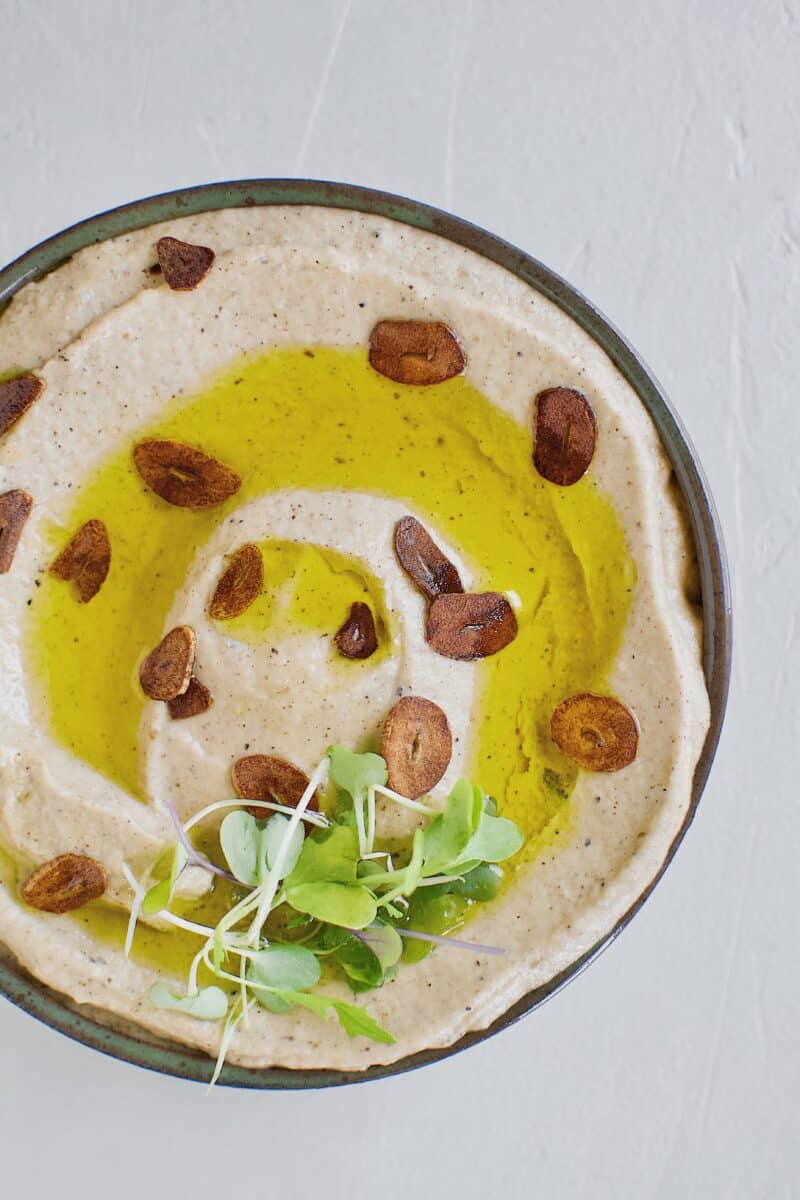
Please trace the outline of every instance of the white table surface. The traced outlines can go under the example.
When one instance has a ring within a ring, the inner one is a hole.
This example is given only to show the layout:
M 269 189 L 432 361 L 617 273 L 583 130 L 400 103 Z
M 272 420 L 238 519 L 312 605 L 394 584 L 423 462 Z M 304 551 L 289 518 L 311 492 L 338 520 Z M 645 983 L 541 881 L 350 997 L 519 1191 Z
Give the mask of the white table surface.
M 658 891 L 621 939 L 554 1002 L 492 1041 L 424 1072 L 360 1087 L 307 1094 L 215 1093 L 119 1064 L 70 1042 L 0 1001 L 0 1139 L 3 1195 L 74 1196 L 222 1195 L 225 1186 L 261 1196 L 404 1197 L 413 1192 L 446 1197 L 775 1198 L 800 1195 L 797 878 L 800 835 L 798 788 L 800 452 L 800 3 L 796 0 L 525 0 L 489 3 L 359 0 L 180 2 L 145 0 L 0 0 L 0 259 L 7 261 L 39 239 L 97 210 L 172 187 L 224 178 L 303 175 L 375 185 L 449 208 L 531 251 L 587 293 L 632 340 L 670 392 L 702 456 L 721 512 L 734 574 L 737 653 L 729 718 L 715 769 L 693 828 Z

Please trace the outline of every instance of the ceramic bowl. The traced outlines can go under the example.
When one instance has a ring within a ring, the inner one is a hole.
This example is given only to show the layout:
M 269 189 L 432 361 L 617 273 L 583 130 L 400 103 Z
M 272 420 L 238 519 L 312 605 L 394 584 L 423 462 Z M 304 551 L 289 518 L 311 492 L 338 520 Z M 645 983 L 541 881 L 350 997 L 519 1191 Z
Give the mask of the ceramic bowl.
M 695 773 L 690 807 L 657 876 L 604 938 L 548 983 L 529 992 L 485 1030 L 472 1032 L 448 1047 L 426 1050 L 389 1065 L 356 1072 L 329 1070 L 250 1069 L 226 1064 L 219 1082 L 224 1085 L 260 1089 L 297 1089 L 349 1084 L 397 1074 L 444 1059 L 494 1035 L 541 1005 L 578 974 L 620 933 L 643 905 L 670 862 L 694 816 L 710 770 L 723 723 L 730 677 L 732 632 L 729 582 L 723 541 L 714 503 L 695 451 L 663 391 L 639 355 L 595 307 L 564 280 L 528 254 L 476 226 L 420 202 L 362 187 L 317 181 L 264 179 L 198 186 L 143 199 L 80 222 L 34 247 L 0 272 L 0 311 L 19 288 L 53 270 L 81 248 L 158 222 L 224 208 L 269 205 L 320 205 L 382 216 L 442 236 L 501 265 L 560 307 L 600 345 L 635 391 L 654 421 L 682 492 L 695 543 L 702 589 L 703 663 L 711 705 L 711 723 Z M 152 1039 L 135 1027 L 105 1024 L 96 1012 L 82 1009 L 31 978 L 5 956 L 0 959 L 0 992 L 35 1017 L 72 1038 L 125 1061 L 182 1078 L 208 1082 L 214 1063 L 200 1052 Z

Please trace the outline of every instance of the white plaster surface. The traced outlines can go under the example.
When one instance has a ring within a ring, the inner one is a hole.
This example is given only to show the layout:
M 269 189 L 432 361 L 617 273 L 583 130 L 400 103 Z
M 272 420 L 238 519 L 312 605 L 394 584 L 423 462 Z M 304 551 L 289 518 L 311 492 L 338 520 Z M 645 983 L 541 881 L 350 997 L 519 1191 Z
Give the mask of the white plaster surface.
M 421 1073 L 338 1092 L 299 1094 L 214 1093 L 127 1067 L 68 1042 L 5 1003 L 0 1004 L 0 1142 L 3 1195 L 223 1195 L 226 1188 L 290 1198 L 429 1195 L 666 1200 L 675 1197 L 789 1198 L 800 1195 L 800 982 L 797 880 L 800 840 L 796 745 L 800 736 L 800 495 L 795 464 L 800 448 L 800 3 L 796 0 L 517 0 L 227 0 L 0 0 L 0 260 L 7 261 L 41 238 L 93 212 L 158 190 L 228 177 L 302 175 L 342 179 L 402 192 L 453 210 L 533 252 L 588 294 L 630 338 L 669 390 L 702 457 L 721 511 L 734 573 L 737 653 L 728 723 L 714 772 L 694 826 L 665 879 L 628 931 L 594 966 L 544 1009 L 487 1044 Z

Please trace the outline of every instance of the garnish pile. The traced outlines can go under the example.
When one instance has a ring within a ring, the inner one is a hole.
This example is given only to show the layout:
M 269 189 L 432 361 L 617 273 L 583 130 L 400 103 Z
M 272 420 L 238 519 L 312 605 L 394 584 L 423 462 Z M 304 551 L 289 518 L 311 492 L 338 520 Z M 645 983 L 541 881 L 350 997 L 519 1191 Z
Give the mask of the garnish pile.
M 486 953 L 502 953 L 501 949 L 456 941 L 413 928 L 415 915 L 431 897 L 459 896 L 476 903 L 493 898 L 503 877 L 497 865 L 519 851 L 524 837 L 514 822 L 496 815 L 494 801 L 466 779 L 455 784 L 442 811 L 389 789 L 386 760 L 375 753 L 358 754 L 335 745 L 317 767 L 294 808 L 277 802 L 234 799 L 211 804 L 183 825 L 172 809 L 178 839 L 138 881 L 126 867 L 126 876 L 135 894 L 125 947 L 129 954 L 139 915 L 154 916 L 201 939 L 189 972 L 185 995 L 176 995 L 160 982 L 149 991 L 150 1003 L 204 1020 L 226 1021 L 212 1083 L 218 1077 L 233 1033 L 255 1003 L 277 1015 L 299 1006 L 324 1017 L 334 1012 L 346 1034 L 389 1044 L 395 1040 L 363 1007 L 314 990 L 324 969 L 330 978 L 345 978 L 354 994 L 381 987 L 395 978 L 407 938 L 427 949 L 440 942 Z M 172 910 L 177 881 L 187 865 L 200 866 L 235 883 L 231 905 L 214 927 L 198 924 Z M 376 800 L 380 797 L 416 811 L 425 821 L 402 854 L 376 850 Z M 194 847 L 189 832 L 209 816 L 229 808 L 218 830 L 227 869 L 213 863 Z M 331 818 L 315 810 L 318 793 L 329 781 L 338 789 Z M 218 982 L 199 986 L 201 968 Z M 166 861 L 167 875 L 148 887 Z

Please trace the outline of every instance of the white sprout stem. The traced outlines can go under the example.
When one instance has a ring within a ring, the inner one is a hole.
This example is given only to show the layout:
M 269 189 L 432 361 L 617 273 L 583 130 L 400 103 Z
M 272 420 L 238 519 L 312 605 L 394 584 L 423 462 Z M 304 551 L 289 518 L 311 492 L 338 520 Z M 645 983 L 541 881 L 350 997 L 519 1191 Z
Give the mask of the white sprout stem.
M 246 978 L 247 960 L 243 955 L 240 960 L 240 969 L 239 974 L 241 997 L 243 1008 L 243 1013 L 244 1019 L 243 1023 L 245 1028 L 249 1029 L 250 1025 L 249 1016 L 249 1008 L 247 992 L 247 982 Z
M 368 792 L 368 820 L 367 824 L 368 834 L 368 846 L 370 853 L 374 848 L 374 844 L 376 833 L 376 809 L 375 790 L 373 785 Z
M 247 896 L 224 915 L 214 932 L 224 935 L 240 920 L 257 908 L 260 897 L 259 889 L 255 889 Z
M 238 798 L 233 800 L 216 802 L 207 806 L 194 815 L 183 827 L 186 833 L 207 816 L 216 811 L 246 806 L 250 808 L 260 808 L 290 816 L 295 813 L 296 808 L 267 801 L 260 801 Z M 303 819 L 312 824 L 322 828 L 328 828 L 329 820 L 322 814 L 312 810 L 304 813 Z
M 125 862 L 121 869 L 127 881 L 134 892 L 134 902 L 131 909 L 126 936 L 124 952 L 128 958 L 132 943 L 136 924 L 146 892 L 145 886 L 136 880 Z M 186 931 L 208 939 L 213 938 L 214 930 L 210 927 L 189 921 L 173 913 L 169 909 L 165 908 L 153 915 L 161 918 L 169 924 Z M 145 878 L 149 877 L 150 867 Z
M 363 795 L 359 793 L 353 797 L 353 803 L 358 837 L 359 851 L 359 858 L 363 858 L 367 851 L 367 840 L 364 821 L 364 799 Z
M 137 880 L 128 866 L 124 861 L 121 865 L 122 873 L 134 893 L 134 900 L 130 910 L 124 946 L 124 956 L 128 958 L 131 951 L 137 923 L 146 890 L 145 885 L 152 868 L 148 868 L 142 883 Z
M 363 856 L 363 861 L 378 860 L 376 859 L 384 858 L 388 859 L 390 857 L 388 851 L 375 851 L 367 854 Z
M 218 1080 L 224 1063 L 228 1048 L 239 1022 L 247 1009 L 249 1001 L 245 1001 L 243 1008 L 240 1001 L 240 1009 L 237 1013 L 235 1009 L 229 1016 L 225 1026 L 215 1067 L 209 1086 L 209 1091 Z
M 259 953 L 258 949 L 237 942 L 233 942 L 228 945 L 230 952 L 248 960 L 254 957 Z M 247 936 L 243 934 L 242 936 Z
M 251 945 L 257 945 L 262 927 L 269 913 L 280 883 L 282 869 L 287 856 L 291 839 L 318 787 L 322 786 L 327 778 L 329 767 L 329 760 L 327 755 L 320 763 L 312 775 L 306 788 L 288 822 L 272 867 L 267 877 L 257 890 L 256 895 L 261 894 L 256 916 L 250 928 L 249 941 Z
M 197 850 L 192 843 L 182 823 L 172 800 L 168 795 L 165 799 L 165 804 L 177 833 L 179 841 L 186 854 L 186 861 L 184 865 L 195 865 L 211 873 L 235 883 L 237 882 L 236 877 L 229 871 L 219 867 L 206 856 Z
M 218 924 L 214 932 L 224 936 L 232 927 L 258 907 L 262 894 L 263 885 L 270 876 L 266 875 L 264 880 L 236 905 L 225 914 Z M 277 898 L 282 900 L 282 895 Z
M 379 874 L 367 875 L 363 876 L 363 882 L 374 889 L 391 885 L 392 887 L 397 886 L 397 877 L 404 878 L 406 868 L 394 869 L 392 863 L 390 855 L 384 851 L 372 855 L 366 856 L 366 860 L 374 859 L 385 855 L 387 859 L 387 869 Z M 458 881 L 463 881 L 463 874 L 440 874 L 420 879 L 412 890 L 420 888 Z M 389 891 L 382 899 L 391 901 L 404 893 L 402 888 L 393 894 Z M 390 876 L 395 876 L 394 880 Z
M 375 785 L 374 792 L 394 801 L 401 806 L 429 815 L 438 815 L 438 810 L 430 806 L 403 796 L 395 791 L 381 785 Z
M 204 955 L 209 944 L 208 942 L 193 958 L 187 982 L 187 995 L 196 995 L 198 991 L 198 972 L 200 963 L 204 961 Z
M 216 967 L 211 959 L 209 948 L 204 948 L 203 952 L 203 962 L 214 975 L 221 979 L 225 979 L 237 984 L 241 984 L 241 974 L 235 975 L 221 967 Z M 246 962 L 247 956 L 242 954 L 242 962 Z
M 189 921 L 171 912 L 167 909 L 162 909 L 158 913 L 153 915 L 161 918 L 178 928 L 182 929 L 187 932 L 194 933 L 205 938 L 213 938 L 215 930 L 210 927 Z

